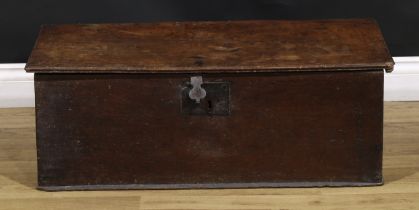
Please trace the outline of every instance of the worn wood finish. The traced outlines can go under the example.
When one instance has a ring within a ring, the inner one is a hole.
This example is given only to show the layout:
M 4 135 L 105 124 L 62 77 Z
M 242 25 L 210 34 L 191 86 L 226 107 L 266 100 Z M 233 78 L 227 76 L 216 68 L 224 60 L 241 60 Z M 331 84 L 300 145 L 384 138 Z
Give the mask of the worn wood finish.
M 152 190 L 68 192 L 43 192 L 35 189 L 37 185 L 36 175 L 35 114 L 34 108 L 0 109 L 0 210 L 53 209 L 67 210 L 82 209 L 100 210 L 105 209 L 113 210 L 156 209 L 176 210 L 181 209 L 249 209 L 255 210 L 284 209 L 419 209 L 419 102 L 386 102 L 384 112 L 384 150 L 383 173 L 386 184 L 382 186 L 357 188 L 353 187 L 337 188 L 304 188 L 292 189 L 288 188 L 270 189 L 180 190 Z
M 383 68 L 391 72 L 393 64 L 376 22 L 366 19 L 349 20 L 287 21 L 247 21 L 80 25 L 50 25 L 43 28 L 26 67 L 27 72 L 35 72 L 39 188 L 47 190 L 112 189 L 289 187 L 338 186 L 365 186 L 382 184 L 382 171 Z M 192 87 L 187 81 L 195 81 L 195 92 L 189 92 Z
M 152 73 L 175 72 L 213 72 L 296 71 L 324 71 L 324 69 L 339 70 L 358 70 L 376 68 L 384 68 L 391 72 L 394 63 L 387 49 L 380 31 L 375 21 L 367 19 L 349 20 L 286 21 L 249 21 L 203 22 L 151 23 L 129 24 L 45 25 L 40 32 L 39 37 L 28 62 L 26 69 L 31 72 L 121 72 L 125 73 L 142 72 Z
M 176 188 L 273 187 L 374 185 L 381 184 L 383 76 L 383 70 L 358 72 L 309 72 L 301 73 L 204 75 L 204 82 L 229 81 L 231 85 L 231 114 L 227 116 L 190 116 L 182 114 L 180 108 L 182 85 L 191 75 L 95 74 L 35 74 L 39 188 L 49 190 L 154 188 Z

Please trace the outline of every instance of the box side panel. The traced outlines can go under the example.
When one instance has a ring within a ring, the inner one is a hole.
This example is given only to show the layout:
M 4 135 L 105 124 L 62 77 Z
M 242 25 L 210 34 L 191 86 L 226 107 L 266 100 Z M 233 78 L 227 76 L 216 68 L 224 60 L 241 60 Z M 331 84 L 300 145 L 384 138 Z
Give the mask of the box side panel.
M 382 180 L 383 78 L 382 69 L 360 72 L 319 72 L 264 74 L 247 74 L 203 75 L 204 83 L 225 81 L 230 84 L 230 114 L 223 116 L 197 115 L 184 115 L 181 106 L 183 85 L 190 80 L 190 75 L 89 74 L 35 74 L 39 184 L 40 188 L 53 190 L 80 189 L 227 187 L 324 186 L 351 186 L 380 184 Z

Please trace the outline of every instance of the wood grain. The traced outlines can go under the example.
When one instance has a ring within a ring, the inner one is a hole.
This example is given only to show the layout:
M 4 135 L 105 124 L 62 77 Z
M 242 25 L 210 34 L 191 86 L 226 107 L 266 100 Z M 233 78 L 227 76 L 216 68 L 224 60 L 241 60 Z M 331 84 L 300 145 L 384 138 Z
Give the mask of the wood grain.
M 375 21 L 368 19 L 348 19 L 344 20 L 277 21 L 279 20 L 263 21 L 174 22 L 170 23 L 103 24 L 82 24 L 46 25 L 41 29 L 37 42 L 27 63 L 26 70 L 30 72 L 62 72 L 106 72 L 144 73 L 193 72 L 206 72 L 210 73 L 219 72 L 303 71 L 346 70 L 358 70 L 374 68 L 392 70 L 394 63 L 389 53 L 379 28 Z
M 385 104 L 384 153 L 384 175 L 385 185 L 377 187 L 335 188 L 303 188 L 263 189 L 189 190 L 149 190 L 115 191 L 65 192 L 44 192 L 36 190 L 36 167 L 34 110 L 30 108 L 0 109 L 0 210 L 21 209 L 256 209 L 260 210 L 265 209 L 419 209 L 419 102 L 394 102 Z
M 204 77 L 205 84 L 221 81 L 229 82 L 232 92 L 229 96 L 231 114 L 222 117 L 209 114 L 197 116 L 181 113 L 181 90 L 190 91 L 184 84 L 190 79 L 190 75 L 174 74 L 161 75 L 127 74 L 36 74 L 35 78 L 39 187 L 47 190 L 94 189 L 247 188 L 251 187 L 360 186 L 382 184 L 383 107 L 383 70 L 366 71 L 279 73 L 269 73 L 210 75 Z M 215 106 L 217 99 L 208 94 L 200 103 L 205 111 L 209 102 Z M 186 95 L 186 101 L 197 104 Z

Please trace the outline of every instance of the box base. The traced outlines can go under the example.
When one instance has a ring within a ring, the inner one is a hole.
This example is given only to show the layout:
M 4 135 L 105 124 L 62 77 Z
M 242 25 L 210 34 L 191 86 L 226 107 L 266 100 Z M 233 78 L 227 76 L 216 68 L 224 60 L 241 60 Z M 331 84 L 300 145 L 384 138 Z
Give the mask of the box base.
M 127 190 L 156 189 L 158 190 L 169 189 L 221 189 L 260 188 L 293 188 L 326 187 L 358 187 L 379 186 L 383 185 L 383 182 L 284 182 L 280 183 L 227 183 L 205 184 L 134 184 L 112 185 L 84 185 L 62 186 L 38 186 L 38 190 L 49 191 L 58 191 L 95 190 Z

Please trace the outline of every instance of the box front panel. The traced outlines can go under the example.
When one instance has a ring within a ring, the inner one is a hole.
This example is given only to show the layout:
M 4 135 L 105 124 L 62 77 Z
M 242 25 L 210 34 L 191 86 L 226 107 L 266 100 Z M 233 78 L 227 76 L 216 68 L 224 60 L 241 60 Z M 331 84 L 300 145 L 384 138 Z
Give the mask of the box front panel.
M 373 71 L 251 74 L 203 74 L 203 88 L 208 88 L 208 93 L 199 104 L 204 110 L 213 108 L 215 100 L 219 101 L 229 95 L 228 104 L 223 104 L 219 115 L 206 111 L 202 112 L 196 111 L 193 104 L 187 105 L 185 89 L 194 75 L 182 74 L 149 75 L 139 74 L 35 74 L 37 125 L 38 171 L 40 188 L 52 190 L 79 189 L 216 187 L 245 187 L 373 185 L 382 183 L 381 166 L 382 152 L 383 104 L 383 72 L 379 70 Z M 216 96 L 214 92 L 221 85 L 210 89 L 210 83 L 228 84 L 228 92 Z

